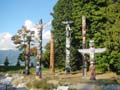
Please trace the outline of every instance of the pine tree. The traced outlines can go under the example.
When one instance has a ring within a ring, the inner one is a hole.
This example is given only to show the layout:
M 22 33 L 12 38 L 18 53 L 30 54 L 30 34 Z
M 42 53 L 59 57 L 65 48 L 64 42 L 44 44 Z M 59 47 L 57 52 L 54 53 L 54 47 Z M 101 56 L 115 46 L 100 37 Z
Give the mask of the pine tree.
M 81 54 L 80 56 L 78 52 L 77 54 L 77 49 L 83 48 L 82 47 L 82 19 L 81 21 L 82 15 L 85 15 L 87 20 L 87 34 L 86 36 L 87 40 L 86 45 L 88 49 L 89 47 L 89 41 L 90 39 L 94 39 L 96 48 L 105 47 L 107 48 L 107 51 L 105 53 L 101 54 L 96 54 L 95 58 L 97 67 L 99 67 L 99 69 L 103 69 L 102 71 L 110 70 L 110 69 L 118 71 L 119 69 L 120 46 L 120 29 L 119 31 L 120 25 L 120 0 L 76 0 L 59 0 L 54 7 L 54 12 L 52 13 L 53 19 L 53 30 L 55 41 L 55 62 L 56 62 L 58 66 L 64 67 L 65 59 L 65 26 L 62 25 L 61 22 L 67 20 L 71 20 L 74 22 L 71 27 L 72 28 L 71 41 L 71 61 L 72 67 L 76 67 L 76 61 L 81 61 Z M 104 70 L 103 68 L 104 66 Z
M 9 61 L 7 55 L 4 62 L 4 66 L 8 66 L 9 65 Z
M 17 67 L 20 67 L 20 61 L 18 60 L 16 64 Z

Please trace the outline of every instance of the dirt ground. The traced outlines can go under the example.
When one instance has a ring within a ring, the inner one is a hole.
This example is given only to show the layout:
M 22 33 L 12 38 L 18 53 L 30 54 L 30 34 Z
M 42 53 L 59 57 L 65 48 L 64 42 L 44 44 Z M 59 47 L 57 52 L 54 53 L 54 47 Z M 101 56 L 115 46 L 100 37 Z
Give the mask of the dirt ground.
M 55 72 L 54 74 L 50 74 L 47 70 L 47 72 L 43 72 L 42 74 L 42 78 L 40 79 L 38 77 L 38 80 L 45 80 L 43 79 L 47 80 L 50 84 L 51 83 L 58 85 L 68 85 L 73 88 L 74 87 L 76 88 L 76 84 L 77 86 L 77 88 L 84 88 L 84 89 L 76 89 L 78 90 L 109 90 L 108 88 L 114 87 L 113 86 L 116 88 L 116 87 L 118 88 L 119 87 L 119 89 L 110 89 L 111 90 L 120 90 L 120 83 L 118 84 L 115 82 L 118 80 L 120 81 L 120 76 L 115 74 L 116 73 L 110 72 L 108 72 L 101 74 L 100 73 L 96 75 L 96 80 L 90 80 L 90 73 L 88 72 L 86 77 L 84 78 L 82 77 L 82 73 L 79 72 L 81 71 L 72 72 L 69 74 L 65 74 L 65 72 Z M 15 76 L 14 74 L 12 75 L 14 79 L 13 78 L 12 83 L 16 83 L 14 85 L 18 84 L 17 85 L 16 87 L 22 85 L 20 86 L 25 86 L 25 83 L 30 82 L 34 82 L 32 81 L 36 79 L 36 75 L 34 74 L 32 74 L 28 76 L 22 74 L 18 74 Z M 105 86 L 105 88 L 106 88 L 108 89 L 102 89 L 100 88 L 104 88 L 103 86 Z M 106 85 L 107 85 L 109 86 L 106 87 Z M 88 87 L 89 87 L 91 88 L 88 89 Z M 115 86 L 118 85 L 119 85 L 119 86 Z M 86 87 L 87 89 L 85 89 Z M 98 89 L 99 87 L 100 89 Z M 73 89 L 71 89 L 73 90 L 75 89 Z
M 90 73 L 88 72 L 86 77 L 84 79 L 82 76 L 82 72 L 81 74 L 78 70 L 77 72 L 73 72 L 69 74 L 65 74 L 64 72 L 58 72 L 52 75 L 50 74 L 45 73 L 43 74 L 43 78 L 45 78 L 57 80 L 61 82 L 67 82 L 72 84 L 72 83 L 76 84 L 74 83 L 80 83 L 84 82 L 82 83 L 91 82 L 90 77 Z M 107 72 L 103 74 L 96 74 L 96 78 L 95 82 L 101 80 L 108 81 L 106 80 L 114 81 L 114 80 L 119 78 L 120 76 L 119 76 L 112 72 Z

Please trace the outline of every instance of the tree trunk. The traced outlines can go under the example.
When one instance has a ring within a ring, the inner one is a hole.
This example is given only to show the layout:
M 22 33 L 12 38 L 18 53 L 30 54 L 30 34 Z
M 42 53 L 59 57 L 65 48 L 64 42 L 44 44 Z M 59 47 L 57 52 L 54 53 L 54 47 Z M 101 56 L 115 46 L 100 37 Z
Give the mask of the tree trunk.
M 25 70 L 25 74 L 28 75 L 30 74 L 29 68 L 30 58 L 30 44 L 28 43 L 26 47 L 26 65 Z

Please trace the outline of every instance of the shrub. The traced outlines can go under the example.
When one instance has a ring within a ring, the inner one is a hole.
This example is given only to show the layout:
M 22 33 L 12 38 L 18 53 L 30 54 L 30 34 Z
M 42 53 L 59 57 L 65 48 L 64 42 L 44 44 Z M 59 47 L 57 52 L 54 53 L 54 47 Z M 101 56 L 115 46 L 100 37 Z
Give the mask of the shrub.
M 49 83 L 47 83 L 47 80 L 33 80 L 32 82 L 28 82 L 26 86 L 29 88 L 40 89 L 45 90 L 49 90 L 47 89 L 53 90 L 54 86 L 53 84 Z
M 116 79 L 117 84 L 119 84 L 120 86 L 120 79 Z

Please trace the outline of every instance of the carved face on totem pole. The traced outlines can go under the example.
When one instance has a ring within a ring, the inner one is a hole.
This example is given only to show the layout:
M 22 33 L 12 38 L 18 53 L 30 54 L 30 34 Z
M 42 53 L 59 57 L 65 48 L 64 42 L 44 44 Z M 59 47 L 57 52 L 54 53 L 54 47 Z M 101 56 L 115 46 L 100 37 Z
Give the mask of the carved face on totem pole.
M 94 55 L 95 51 L 94 44 L 94 40 L 90 40 L 89 44 L 90 48 L 89 51 L 90 49 L 90 59 L 91 61 L 94 60 Z

